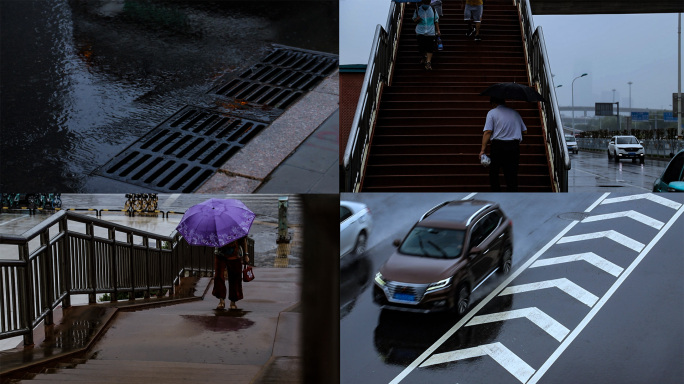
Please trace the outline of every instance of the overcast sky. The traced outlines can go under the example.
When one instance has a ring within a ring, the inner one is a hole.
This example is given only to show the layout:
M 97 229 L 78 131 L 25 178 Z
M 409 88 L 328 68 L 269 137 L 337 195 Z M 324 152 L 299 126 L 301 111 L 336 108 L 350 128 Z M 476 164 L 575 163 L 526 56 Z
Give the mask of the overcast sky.
M 576 106 L 593 106 L 595 102 L 606 102 L 619 101 L 621 107 L 628 107 L 631 81 L 631 103 L 634 108 L 671 109 L 672 93 L 678 91 L 678 14 L 631 14 L 623 15 L 534 16 L 535 26 L 542 26 L 555 84 L 563 86 L 555 90 L 560 106 L 571 106 L 572 79 L 584 73 L 589 75 L 574 81 L 574 102 Z M 367 64 L 376 26 L 380 23 L 384 28 L 388 15 L 390 0 L 340 0 L 340 64 Z M 486 32 L 486 22 L 482 22 L 483 36 Z M 612 89 L 616 89 L 614 101 Z

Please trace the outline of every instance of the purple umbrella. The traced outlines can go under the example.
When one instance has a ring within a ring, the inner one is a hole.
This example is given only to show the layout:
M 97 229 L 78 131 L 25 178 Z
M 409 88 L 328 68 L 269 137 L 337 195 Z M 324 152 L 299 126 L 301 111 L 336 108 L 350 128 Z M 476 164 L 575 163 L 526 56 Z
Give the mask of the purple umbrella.
M 192 245 L 220 247 L 247 235 L 256 215 L 246 207 L 241 201 L 233 199 L 211 199 L 193 206 L 186 211 L 177 228 L 187 242 Z

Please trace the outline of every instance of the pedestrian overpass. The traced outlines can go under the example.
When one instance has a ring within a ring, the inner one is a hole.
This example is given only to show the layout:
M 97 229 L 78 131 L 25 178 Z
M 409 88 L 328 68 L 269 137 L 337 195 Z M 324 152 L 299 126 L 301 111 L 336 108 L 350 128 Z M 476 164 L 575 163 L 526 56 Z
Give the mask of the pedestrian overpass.
M 566 146 L 542 29 L 533 25 L 531 2 L 537 14 L 623 13 L 638 12 L 680 12 L 683 4 L 669 1 L 653 5 L 631 1 L 603 4 L 546 0 L 488 0 L 485 6 L 486 23 L 483 27 L 483 41 L 476 42 L 466 37 L 460 2 L 443 2 L 444 16 L 439 19 L 445 49 L 434 54 L 432 71 L 425 71 L 420 67 L 412 16 L 414 4 L 392 3 L 385 28 L 377 26 L 363 85 L 341 165 L 341 192 L 432 192 L 489 190 L 488 171 L 479 164 L 478 157 L 486 114 L 490 108 L 489 99 L 478 94 L 494 83 L 515 82 L 535 87 L 547 101 L 543 103 L 510 102 L 510 106 L 519 111 L 529 130 L 521 146 L 519 182 L 521 192 L 555 191 L 566 192 L 568 188 L 567 174 L 571 166 Z
M 567 191 L 567 173 L 570 163 L 562 132 L 562 126 L 554 92 L 541 29 L 534 30 L 528 1 L 492 0 L 487 2 L 486 16 L 487 24 L 483 31 L 483 41 L 477 42 L 467 38 L 459 2 L 443 3 L 444 14 L 439 23 L 446 49 L 434 55 L 432 72 L 420 68 L 412 16 L 413 4 L 392 4 L 386 30 L 378 25 L 373 48 L 375 54 L 367 68 L 366 80 L 344 156 L 344 190 L 356 192 L 480 191 L 489 189 L 488 172 L 479 163 L 479 152 L 486 115 L 490 107 L 488 98 L 478 94 L 494 83 L 515 82 L 535 87 L 548 102 L 542 103 L 510 102 L 510 106 L 519 111 L 529 129 L 521 147 L 519 182 L 521 192 L 552 191 Z

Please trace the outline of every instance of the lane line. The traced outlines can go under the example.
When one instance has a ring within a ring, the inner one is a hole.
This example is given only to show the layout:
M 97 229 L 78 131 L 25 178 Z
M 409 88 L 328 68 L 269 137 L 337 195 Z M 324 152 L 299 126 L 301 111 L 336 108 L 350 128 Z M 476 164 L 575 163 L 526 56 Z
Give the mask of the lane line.
M 651 193 L 644 193 L 644 194 L 625 196 L 617 197 L 604 200 L 601 204 L 607 204 L 623 202 L 632 201 L 636 200 L 643 199 L 649 200 L 676 210 L 680 208 L 682 204 L 676 202 L 658 195 Z
M 593 239 L 603 238 L 605 237 L 631 249 L 637 252 L 641 252 L 645 245 L 614 230 L 609 230 L 607 231 L 602 231 L 565 237 L 558 241 L 559 244 L 581 241 Z
M 606 272 L 616 277 L 620 275 L 624 269 L 592 252 L 583 253 L 538 260 L 529 267 L 531 268 L 542 267 L 559 264 L 580 261 L 585 261 Z
M 565 228 L 560 232 L 518 269 L 514 272 L 486 297 L 474 308 L 463 317 L 450 329 L 398 375 L 388 384 L 396 384 L 400 382 L 432 354 L 438 348 L 466 323 L 480 310 L 490 301 L 495 297 L 512 281 L 516 278 L 552 246 L 554 245 L 580 221 L 573 221 Z M 610 193 L 605 193 L 600 197 L 584 212 L 589 212 L 603 201 Z
M 550 280 L 514 286 L 508 287 L 501 292 L 500 296 L 527 292 L 555 287 L 565 292 L 569 295 L 586 305 L 592 307 L 597 302 L 599 298 L 583 288 L 566 278 L 560 278 L 558 279 Z
M 470 358 L 478 357 L 487 355 L 491 357 L 504 368 L 519 380 L 520 382 L 525 383 L 534 373 L 534 369 L 519 357 L 499 342 L 460 350 L 437 354 L 431 357 L 419 367 L 425 367 L 438 364 Z
M 7 222 L 0 223 L 0 226 L 3 226 L 8 224 L 14 221 L 26 218 L 27 217 L 29 217 L 29 215 L 25 215 L 18 217 L 11 220 L 5 221 Z
M 526 318 L 560 342 L 565 338 L 570 331 L 560 323 L 547 314 L 536 307 L 529 308 L 526 308 L 490 314 L 484 315 L 476 316 L 465 326 L 470 326 L 501 321 L 522 318 Z
M 585 218 L 581 223 L 593 222 L 610 219 L 617 218 L 627 217 L 659 230 L 663 227 L 664 223 L 660 221 L 635 211 L 631 210 L 627 211 L 592 216 Z
M 526 384 L 536 384 L 539 380 L 593 318 L 611 297 L 620 286 L 648 254 L 655 245 L 667 232 L 674 224 L 679 217 L 684 213 L 684 207 L 680 203 L 680 208 L 664 227 L 653 239 L 630 265 L 592 309 L 589 313 L 561 344 L 547 360 L 530 379 Z

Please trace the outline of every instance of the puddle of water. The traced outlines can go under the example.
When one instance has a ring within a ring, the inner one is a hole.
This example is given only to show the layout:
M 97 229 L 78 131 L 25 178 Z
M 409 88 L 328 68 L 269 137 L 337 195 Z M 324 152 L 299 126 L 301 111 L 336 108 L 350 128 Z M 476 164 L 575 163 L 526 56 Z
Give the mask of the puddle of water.
M 8 58 L 0 68 L 2 131 L 0 173 L 0 189 L 5 191 L 86 192 L 107 192 L 100 184 L 90 182 L 93 171 L 186 104 L 211 107 L 206 93 L 224 75 L 258 60 L 272 43 L 334 53 L 338 50 L 337 2 L 308 2 L 303 10 L 300 2 L 181 1 L 168 2 L 141 0 L 113 1 L 57 0 L 0 1 L 0 10 L 2 14 L 0 56 Z
M 237 331 L 248 328 L 254 325 L 254 322 L 248 319 L 242 317 L 249 312 L 238 310 L 216 310 L 213 316 L 209 315 L 182 315 L 182 317 L 194 325 L 198 325 L 207 330 L 215 332 Z

